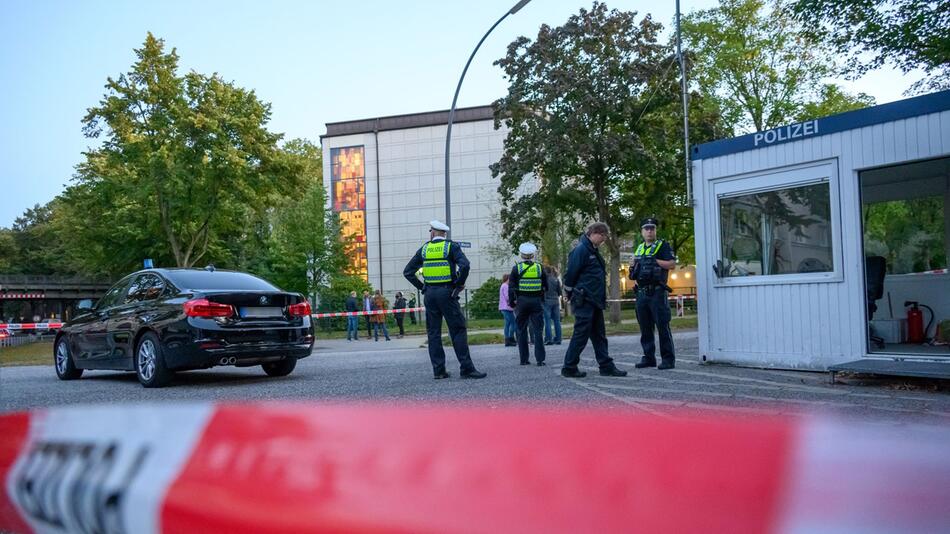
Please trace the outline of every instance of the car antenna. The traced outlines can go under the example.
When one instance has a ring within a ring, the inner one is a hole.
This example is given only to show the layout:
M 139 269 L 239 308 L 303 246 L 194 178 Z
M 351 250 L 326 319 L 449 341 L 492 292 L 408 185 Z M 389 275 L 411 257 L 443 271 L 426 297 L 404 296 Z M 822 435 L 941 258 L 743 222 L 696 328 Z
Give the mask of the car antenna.
M 215 268 L 213 264 L 208 264 L 205 268 L 206 271 L 210 272 L 214 272 L 215 270 Z

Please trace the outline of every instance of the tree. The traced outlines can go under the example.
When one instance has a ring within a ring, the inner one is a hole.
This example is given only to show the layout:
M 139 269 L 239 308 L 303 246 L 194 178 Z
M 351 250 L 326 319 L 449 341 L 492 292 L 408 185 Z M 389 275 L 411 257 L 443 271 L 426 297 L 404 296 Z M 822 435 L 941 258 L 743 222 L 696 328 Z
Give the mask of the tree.
M 925 0 L 793 0 L 789 7 L 812 39 L 828 41 L 838 53 L 849 58 L 848 65 L 850 71 L 856 77 L 887 63 L 895 65 L 905 73 L 918 68 L 922 69 L 929 77 L 917 83 L 912 90 L 936 90 L 950 88 L 950 4 Z
M 738 129 L 760 131 L 776 127 L 801 114 L 803 105 L 815 97 L 813 88 L 822 87 L 821 81 L 832 72 L 833 66 L 820 41 L 803 34 L 797 22 L 778 1 L 756 0 L 722 0 L 719 7 L 693 12 L 684 17 L 682 27 L 684 46 L 690 50 L 696 63 L 693 77 L 705 93 L 717 99 L 726 123 Z
M 318 301 L 317 309 L 321 312 L 338 312 L 345 309 L 345 302 L 351 291 L 356 291 L 360 304 L 362 308 L 362 295 L 365 290 L 373 294 L 373 287 L 359 274 L 351 274 L 341 273 L 333 276 L 329 282 L 318 289 Z M 343 328 L 347 322 L 345 317 L 321 318 L 317 324 L 324 330 L 338 330 Z
M 0 228 L 0 273 L 11 273 L 15 272 L 16 267 L 16 261 L 17 249 L 12 230 L 5 228 Z
M 915 199 L 890 201 L 863 205 L 865 248 L 869 254 L 886 256 L 889 274 L 901 274 L 924 271 L 939 268 L 946 268 L 948 259 L 944 245 L 944 223 L 943 200 L 942 196 L 929 196 Z
M 472 293 L 472 297 L 467 307 L 467 311 L 470 318 L 477 319 L 485 319 L 498 318 L 500 314 L 498 309 L 501 280 L 495 277 L 491 277 L 483 282 L 483 284 Z
M 302 140 L 294 140 L 287 144 L 286 151 L 299 159 L 299 163 L 308 182 L 302 197 L 298 200 L 290 200 L 289 204 L 275 213 L 270 245 L 272 257 L 271 266 L 274 281 L 284 288 L 311 296 L 317 293 L 318 288 L 326 286 L 334 276 L 342 272 L 345 262 L 336 214 L 327 209 L 327 197 L 322 178 L 322 153 L 319 147 Z
M 522 36 L 509 45 L 506 56 L 495 63 L 502 68 L 509 83 L 507 96 L 495 102 L 495 128 L 503 125 L 509 129 L 502 158 L 492 166 L 493 176 L 500 177 L 503 232 L 513 244 L 527 240 L 539 240 L 551 226 L 565 220 L 601 220 L 611 226 L 612 234 L 607 243 L 611 299 L 619 295 L 619 238 L 637 228 L 638 217 L 670 199 L 668 195 L 680 185 L 668 182 L 669 174 L 656 172 L 659 161 L 675 158 L 676 148 L 665 147 L 658 155 L 656 110 L 680 99 L 670 47 L 657 42 L 662 26 L 647 16 L 638 21 L 635 13 L 611 10 L 597 1 L 590 10 L 583 9 L 556 29 L 543 24 L 534 42 Z M 619 321 L 619 306 L 611 307 L 611 321 Z
M 142 48 L 135 51 L 138 59 L 129 72 L 107 82 L 107 92 L 100 104 L 90 109 L 84 119 L 84 133 L 91 138 L 104 138 L 101 147 L 85 153 L 85 161 L 79 165 L 71 196 L 93 211 L 72 212 L 92 228 L 91 235 L 102 237 L 112 232 L 133 255 L 163 253 L 177 265 L 186 268 L 217 257 L 227 258 L 224 236 L 243 230 L 248 214 L 262 211 L 274 203 L 275 197 L 300 188 L 303 176 L 299 158 L 283 153 L 277 144 L 281 136 L 265 129 L 270 117 L 270 105 L 259 101 L 254 92 L 240 88 L 216 75 L 206 76 L 193 72 L 179 76 L 177 51 L 165 52 L 164 42 L 149 33 Z
M 24 214 L 16 219 L 8 235 L 11 242 L 13 254 L 8 261 L 9 265 L 4 270 L 12 272 L 35 274 L 71 274 L 78 271 L 69 261 L 64 243 L 58 234 L 53 219 L 59 202 L 54 200 L 44 205 L 37 204 L 32 208 L 27 209 Z
M 824 84 L 821 89 L 818 96 L 818 100 L 804 104 L 795 120 L 800 122 L 863 108 L 875 105 L 875 100 L 872 96 L 862 93 L 855 95 L 848 94 L 835 84 Z

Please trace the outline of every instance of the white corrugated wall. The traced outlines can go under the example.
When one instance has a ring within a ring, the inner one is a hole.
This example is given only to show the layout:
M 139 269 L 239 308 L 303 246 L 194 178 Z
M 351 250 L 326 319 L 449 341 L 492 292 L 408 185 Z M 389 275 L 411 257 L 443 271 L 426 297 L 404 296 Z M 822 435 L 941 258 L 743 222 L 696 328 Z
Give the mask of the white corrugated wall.
M 708 360 L 755 366 L 823 370 L 829 365 L 859 358 L 866 354 L 865 306 L 858 170 L 950 155 L 950 111 L 945 111 L 693 162 L 693 180 L 695 187 L 697 277 L 700 311 L 700 354 Z M 840 280 L 805 283 L 776 283 L 740 286 L 718 286 L 711 267 L 718 258 L 718 203 L 713 187 L 717 180 L 830 159 L 837 168 L 837 196 L 833 186 L 831 202 L 838 204 L 840 229 L 835 246 L 840 248 Z

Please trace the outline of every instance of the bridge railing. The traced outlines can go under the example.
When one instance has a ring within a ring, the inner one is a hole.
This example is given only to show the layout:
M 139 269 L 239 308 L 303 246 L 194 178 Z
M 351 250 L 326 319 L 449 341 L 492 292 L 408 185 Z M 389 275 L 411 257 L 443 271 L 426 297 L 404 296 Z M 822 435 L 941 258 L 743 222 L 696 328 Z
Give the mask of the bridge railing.
M 50 289 L 54 290 L 73 289 L 107 289 L 112 283 L 109 279 L 100 277 L 44 275 L 17 274 L 2 274 L 0 278 L 0 290 L 35 290 Z

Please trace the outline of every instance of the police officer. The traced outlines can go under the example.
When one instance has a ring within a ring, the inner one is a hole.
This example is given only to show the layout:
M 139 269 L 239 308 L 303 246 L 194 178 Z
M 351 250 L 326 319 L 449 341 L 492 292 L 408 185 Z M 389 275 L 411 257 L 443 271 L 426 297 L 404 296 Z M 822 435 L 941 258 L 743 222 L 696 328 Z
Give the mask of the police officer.
M 649 217 L 641 220 L 641 234 L 644 240 L 635 250 L 635 261 L 629 275 L 631 279 L 636 280 L 636 305 L 637 317 L 641 331 L 641 343 L 644 355 L 635 368 L 657 367 L 659 369 L 672 369 L 675 365 L 674 347 L 670 327 L 671 316 L 668 298 L 669 287 L 667 283 L 668 272 L 675 268 L 675 259 L 671 246 L 662 239 L 657 239 L 656 230 L 658 223 L 657 218 Z M 654 325 L 658 333 L 661 357 L 661 363 L 657 366 L 655 354 Z
M 563 283 L 574 309 L 575 320 L 573 333 L 565 355 L 564 365 L 561 371 L 562 376 L 568 377 L 581 378 L 586 376 L 586 372 L 578 370 L 580 355 L 589 339 L 593 346 L 601 376 L 627 376 L 627 371 L 618 369 L 608 354 L 608 348 L 604 318 L 604 310 L 606 306 L 606 263 L 597 248 L 609 237 L 609 226 L 601 221 L 590 224 L 569 256 L 567 268 L 563 278 Z
M 445 355 L 441 337 L 443 316 L 447 323 L 454 350 L 460 365 L 460 377 L 479 379 L 487 376 L 475 368 L 469 353 L 466 324 L 458 300 L 470 270 L 470 264 L 459 246 L 446 238 L 449 227 L 440 221 L 434 220 L 430 222 L 430 240 L 420 248 L 405 267 L 404 276 L 409 282 L 422 291 L 427 323 L 428 350 L 435 378 L 442 379 L 450 376 L 445 367 Z M 416 273 L 421 266 L 425 284 L 417 279 Z
M 534 346 L 535 358 L 537 366 L 545 366 L 545 350 L 542 333 L 543 317 L 543 303 L 544 289 L 547 284 L 547 276 L 541 264 L 534 261 L 538 249 L 533 243 L 522 243 L 519 247 L 519 252 L 522 260 L 513 267 L 509 277 L 509 304 L 515 309 L 517 332 L 517 340 L 521 365 L 530 365 L 529 354 L 527 328 L 530 321 Z

